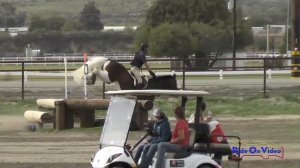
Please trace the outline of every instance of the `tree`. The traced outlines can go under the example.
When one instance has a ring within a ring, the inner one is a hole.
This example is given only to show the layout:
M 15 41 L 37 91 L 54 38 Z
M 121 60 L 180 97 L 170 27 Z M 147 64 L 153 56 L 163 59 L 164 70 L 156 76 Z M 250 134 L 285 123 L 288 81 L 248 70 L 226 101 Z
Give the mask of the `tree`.
M 229 17 L 229 13 L 226 7 L 227 1 L 225 0 L 213 0 L 215 1 L 207 0 L 188 0 L 190 1 L 182 0 L 158 0 L 149 10 L 147 13 L 146 22 L 150 25 L 154 27 L 166 22 L 170 23 L 185 22 L 191 23 L 195 21 L 199 22 L 210 23 L 215 20 L 225 20 Z
M 222 51 L 231 50 L 232 40 L 232 19 L 227 8 L 227 0 L 200 0 L 157 0 L 147 12 L 147 16 L 145 22 L 137 32 L 135 43 L 137 44 L 142 41 L 149 41 L 150 47 L 150 54 L 157 56 L 163 55 L 164 56 L 173 56 L 186 58 L 190 55 L 195 54 L 196 58 L 206 58 L 211 53 L 217 53 L 218 56 Z M 238 45 L 237 47 L 242 48 L 253 42 L 251 31 L 249 24 L 241 19 L 243 17 L 238 17 L 237 35 Z M 209 62 L 205 62 L 206 66 L 211 65 Z M 202 62 L 200 66 L 204 66 Z M 199 62 L 195 65 L 200 65 Z
M 176 23 L 173 24 L 165 23 L 157 27 L 153 28 L 151 32 L 151 36 L 149 40 L 149 45 L 151 46 L 150 51 L 152 54 L 157 55 L 163 55 L 179 57 L 183 58 L 186 57 L 191 54 L 192 47 L 191 42 L 191 38 L 192 38 L 190 33 L 188 30 L 188 24 Z
M 95 2 L 91 1 L 86 4 L 85 5 L 83 10 L 80 14 L 80 21 L 83 25 L 85 30 L 101 30 L 103 29 L 103 25 L 100 20 L 100 10 L 97 9 L 95 5 Z
M 11 27 L 23 26 L 26 18 L 26 13 L 22 12 L 18 12 L 17 14 L 15 6 L 14 7 L 12 3 L 5 2 L 2 2 L 0 5 L 0 27 L 6 27 L 4 28 Z
M 46 25 L 47 25 L 46 21 L 40 18 L 39 16 L 35 15 L 30 18 L 29 30 L 30 32 L 40 29 L 46 29 Z
M 62 27 L 64 26 L 65 20 L 65 19 L 61 17 L 56 17 L 55 16 L 48 18 L 46 21 L 46 26 L 48 30 L 52 30 L 61 31 Z
M 61 31 L 62 27 L 64 26 L 65 20 L 64 18 L 60 17 L 52 16 L 54 17 L 44 18 L 40 18 L 39 16 L 35 15 L 31 17 L 30 21 L 29 30 L 30 32 L 38 30 L 48 30 Z
M 81 23 L 77 21 L 69 20 L 70 21 L 66 21 L 62 28 L 63 33 L 64 32 L 68 32 L 82 30 L 84 27 L 82 23 L 81 25 Z

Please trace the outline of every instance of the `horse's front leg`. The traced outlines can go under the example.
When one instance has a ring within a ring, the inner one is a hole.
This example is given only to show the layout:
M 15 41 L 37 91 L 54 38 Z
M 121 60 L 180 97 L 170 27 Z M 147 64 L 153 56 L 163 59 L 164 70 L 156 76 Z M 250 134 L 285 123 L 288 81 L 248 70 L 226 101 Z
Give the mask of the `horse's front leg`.
M 86 83 L 87 81 L 87 85 L 94 85 L 96 81 L 96 74 L 94 73 L 93 72 L 91 76 L 87 76 Z
M 102 81 L 105 83 L 111 84 L 110 83 L 114 82 L 115 81 L 111 81 L 108 75 L 108 72 L 106 71 L 100 70 L 98 69 L 94 71 L 93 74 L 95 74 L 95 79 L 97 75 L 100 79 Z

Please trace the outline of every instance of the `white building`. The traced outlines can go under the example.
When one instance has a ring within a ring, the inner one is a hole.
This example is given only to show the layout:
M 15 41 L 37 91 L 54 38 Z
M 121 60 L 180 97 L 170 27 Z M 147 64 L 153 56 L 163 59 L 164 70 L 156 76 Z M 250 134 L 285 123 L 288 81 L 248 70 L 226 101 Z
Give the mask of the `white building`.
M 23 34 L 28 32 L 28 27 L 10 27 L 8 28 L 7 28 L 10 35 L 11 36 L 15 36 L 19 34 Z M 5 30 L 5 28 L 0 28 L 0 32 L 4 32 Z
M 136 30 L 138 26 L 104 26 L 104 29 L 101 31 L 124 31 L 129 29 Z M 8 31 L 10 35 L 11 36 L 15 36 L 19 34 L 23 34 L 28 32 L 28 27 L 10 27 L 9 26 Z M 5 30 L 5 28 L 0 28 L 0 32 L 4 32 Z

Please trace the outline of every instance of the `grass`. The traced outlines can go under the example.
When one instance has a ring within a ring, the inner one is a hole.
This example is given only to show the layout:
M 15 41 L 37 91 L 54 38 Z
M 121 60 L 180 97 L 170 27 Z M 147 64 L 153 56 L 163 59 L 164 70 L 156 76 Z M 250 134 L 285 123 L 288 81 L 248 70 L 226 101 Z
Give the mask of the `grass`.
M 236 116 L 246 116 L 269 115 L 295 115 L 299 114 L 299 110 L 300 106 L 299 102 L 299 98 L 295 96 L 285 95 L 275 96 L 267 98 L 263 98 L 258 96 L 242 97 L 229 97 L 225 96 L 221 97 L 213 96 L 206 96 L 205 100 L 207 104 L 207 108 L 206 112 L 210 109 L 215 115 Z M 156 100 L 157 106 L 162 108 L 169 116 L 173 116 L 172 111 L 174 110 L 175 106 L 180 105 L 180 101 L 173 99 L 168 99 L 166 102 L 166 99 L 161 98 Z M 187 105 L 187 116 L 190 116 L 195 110 L 196 102 L 191 100 Z
M 64 64 L 58 65 L 60 64 L 48 64 L 46 65 L 42 63 L 43 64 L 33 64 L 27 63 L 29 64 L 25 64 L 24 68 L 26 69 L 24 70 L 46 70 L 57 69 L 61 69 L 61 71 L 64 71 Z M 0 71 L 3 70 L 16 70 L 21 71 L 22 69 L 22 65 L 10 64 L 2 64 L 0 67 Z M 80 67 L 82 65 L 69 63 L 68 66 L 68 68 L 75 69 Z
M 298 96 L 288 95 L 278 95 L 267 98 L 265 98 L 258 96 L 239 97 L 217 96 L 209 96 L 205 97 L 205 101 L 207 104 L 207 110 L 205 111 L 211 110 L 214 114 L 218 115 L 231 116 L 248 116 L 271 115 L 295 115 L 299 114 L 300 104 L 298 103 L 300 98 Z M 23 115 L 24 111 L 29 110 L 36 110 L 37 106 L 35 100 L 23 100 L 25 101 L 17 100 L 7 101 L 2 99 L 0 103 L 0 114 L 11 115 Z M 168 98 L 162 97 L 155 100 L 155 106 L 163 109 L 169 116 L 173 116 L 172 112 L 176 106 L 180 105 L 180 100 L 176 98 Z M 187 106 L 187 116 L 190 116 L 195 110 L 196 104 L 195 100 L 189 100 Z M 95 115 L 103 117 L 105 116 L 105 111 L 97 111 Z
M 25 101 L 19 100 L 14 100 L 6 101 L 6 100 L 2 98 L 2 100 L 0 102 L 0 115 L 23 115 L 26 110 L 36 110 L 38 109 L 35 100 L 23 100 Z

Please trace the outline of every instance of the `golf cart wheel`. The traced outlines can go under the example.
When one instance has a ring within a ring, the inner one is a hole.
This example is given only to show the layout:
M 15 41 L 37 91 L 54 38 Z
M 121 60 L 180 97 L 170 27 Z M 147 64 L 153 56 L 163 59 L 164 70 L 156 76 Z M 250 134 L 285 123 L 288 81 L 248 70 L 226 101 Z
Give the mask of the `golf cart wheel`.
M 196 168 L 214 168 L 214 166 L 213 165 L 205 164 L 203 165 L 202 165 Z

